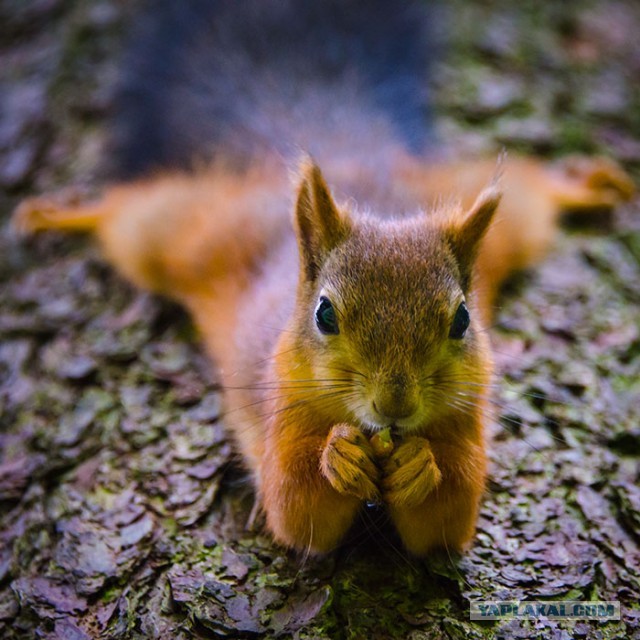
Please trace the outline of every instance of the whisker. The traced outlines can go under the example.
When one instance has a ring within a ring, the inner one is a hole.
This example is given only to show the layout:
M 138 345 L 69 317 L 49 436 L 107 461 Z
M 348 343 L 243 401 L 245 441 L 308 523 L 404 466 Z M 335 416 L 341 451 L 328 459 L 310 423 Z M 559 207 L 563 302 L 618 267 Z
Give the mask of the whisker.
M 510 383 L 506 382 L 506 388 L 504 383 L 493 382 L 491 383 L 483 383 L 470 381 L 463 378 L 458 375 L 432 375 L 427 378 L 430 382 L 431 387 L 440 384 L 455 384 L 461 386 L 482 388 L 495 391 L 502 391 L 510 389 Z M 514 389 L 518 392 L 519 396 L 566 406 L 574 406 L 575 402 L 568 402 L 544 393 L 528 392 L 518 389 Z
M 323 408 L 330 408 L 336 405 L 342 405 L 351 398 L 360 396 L 357 392 L 345 389 L 337 392 L 331 391 L 320 395 L 316 393 L 305 396 L 299 397 L 293 401 L 281 407 L 271 408 L 262 412 L 254 414 L 253 419 L 242 426 L 248 430 L 266 418 L 284 413 L 305 405 L 320 402 L 322 403 Z M 290 398 L 289 394 L 285 394 L 262 400 L 233 408 L 223 415 L 229 415 L 269 402 L 277 402 L 278 400 Z
M 458 409 L 464 414 L 471 416 L 470 410 L 477 408 L 477 404 L 475 402 L 461 398 L 452 399 L 448 399 L 446 402 L 448 406 Z M 506 422 L 511 423 L 517 427 L 522 427 L 521 423 L 517 420 L 504 415 L 500 416 L 495 415 L 491 416 L 491 411 L 489 414 L 493 419 L 494 423 L 498 426 L 505 426 L 501 423 Z M 532 449 L 538 453 L 545 455 L 549 455 L 548 452 L 545 452 L 529 441 L 525 437 L 519 434 L 519 438 Z M 554 440 L 561 443 L 565 441 L 550 434 L 550 437 Z
M 236 369 L 229 374 L 228 373 L 229 377 L 235 377 L 248 370 L 252 370 L 260 365 L 264 364 L 281 356 L 297 351 L 297 347 L 292 347 L 292 348 L 282 351 L 274 353 L 268 356 L 258 360 L 252 361 L 242 368 Z
M 240 385 L 236 386 L 228 385 L 223 385 L 224 388 L 231 389 L 268 388 L 273 387 L 283 388 L 290 387 L 297 387 L 303 384 L 307 384 L 319 387 L 326 383 L 355 384 L 361 384 L 350 379 L 341 377 L 325 378 L 316 377 L 314 378 L 304 378 L 288 380 L 286 386 L 277 380 L 271 381 L 267 380 L 257 381 L 249 385 Z

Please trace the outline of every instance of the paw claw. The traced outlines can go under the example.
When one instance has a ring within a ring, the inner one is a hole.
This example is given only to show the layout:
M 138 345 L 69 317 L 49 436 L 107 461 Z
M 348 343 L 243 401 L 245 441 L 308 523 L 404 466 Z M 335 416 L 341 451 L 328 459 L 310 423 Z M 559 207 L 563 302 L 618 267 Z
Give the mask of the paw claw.
M 437 487 L 442 478 L 429 444 L 425 438 L 413 437 L 404 441 L 385 464 L 382 486 L 385 501 L 392 506 L 415 506 L 425 501 L 430 493 Z
M 345 424 L 333 426 L 321 457 L 321 472 L 337 492 L 352 495 L 364 500 L 378 500 L 381 495 L 377 486 L 379 476 L 379 471 L 374 461 L 373 452 L 369 443 L 362 433 L 355 427 Z

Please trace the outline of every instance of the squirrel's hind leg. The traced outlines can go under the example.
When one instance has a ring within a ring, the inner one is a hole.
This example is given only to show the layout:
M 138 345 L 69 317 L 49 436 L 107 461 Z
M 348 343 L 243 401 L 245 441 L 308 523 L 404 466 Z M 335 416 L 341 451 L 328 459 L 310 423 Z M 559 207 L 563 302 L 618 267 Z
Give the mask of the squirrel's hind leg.
M 90 232 L 96 230 L 105 213 L 105 207 L 103 201 L 97 201 L 88 203 L 66 202 L 54 197 L 35 197 L 24 200 L 16 209 L 12 218 L 12 225 L 20 233 L 25 235 L 45 230 L 59 230 L 71 232 Z
M 620 166 L 613 161 L 603 157 L 570 156 L 549 167 L 547 176 L 549 180 L 548 187 L 560 210 L 576 210 L 609 209 L 623 201 L 629 200 L 634 194 L 635 186 L 632 180 Z
M 145 202 L 140 198 L 136 198 L 136 188 L 117 186 L 106 190 L 100 198 L 86 202 L 75 192 L 64 192 L 47 196 L 40 196 L 26 199 L 14 211 L 11 223 L 18 234 L 27 235 L 49 230 L 76 233 L 90 233 L 98 239 L 107 258 L 126 276 L 137 285 L 155 291 L 162 291 L 158 267 L 158 248 L 149 242 L 153 237 L 153 232 L 159 225 L 137 223 L 138 218 L 144 223 L 149 221 L 149 211 L 153 212 L 153 207 L 135 206 L 136 202 Z

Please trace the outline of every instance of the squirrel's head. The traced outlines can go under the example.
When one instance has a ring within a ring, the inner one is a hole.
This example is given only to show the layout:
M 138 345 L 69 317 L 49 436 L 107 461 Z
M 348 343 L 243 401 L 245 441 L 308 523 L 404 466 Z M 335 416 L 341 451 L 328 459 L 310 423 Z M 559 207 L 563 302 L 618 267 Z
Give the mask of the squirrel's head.
M 468 212 L 453 208 L 401 219 L 387 220 L 353 214 L 336 205 L 317 165 L 305 164 L 296 204 L 295 223 L 300 255 L 300 277 L 294 329 L 302 338 L 313 375 L 332 402 L 351 413 L 356 422 L 373 431 L 392 425 L 403 431 L 418 430 L 427 422 L 431 423 L 445 409 L 457 408 L 462 411 L 474 405 L 474 399 L 483 395 L 489 368 L 485 337 L 475 318 L 471 290 L 474 259 L 501 197 L 495 186 L 484 190 Z

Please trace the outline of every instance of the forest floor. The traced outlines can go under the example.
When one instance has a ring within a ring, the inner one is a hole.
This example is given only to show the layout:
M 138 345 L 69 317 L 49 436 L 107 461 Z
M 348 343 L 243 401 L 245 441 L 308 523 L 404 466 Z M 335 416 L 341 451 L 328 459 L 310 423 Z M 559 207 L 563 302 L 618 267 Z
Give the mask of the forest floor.
M 136 5 L 123 0 L 11 0 L 0 7 L 0 468 L 0 636 L 4 638 L 298 638 L 356 639 L 505 638 L 640 638 L 640 201 L 621 206 L 607 224 L 567 229 L 541 267 L 515 282 L 504 296 L 493 335 L 498 364 L 489 482 L 473 547 L 463 556 L 415 560 L 402 552 L 380 513 L 366 513 L 359 533 L 340 551 L 322 560 L 297 558 L 245 526 L 252 506 L 252 491 L 234 463 L 225 434 L 214 370 L 204 357 L 186 315 L 170 303 L 137 291 L 112 272 L 88 241 L 52 235 L 19 241 L 7 225 L 12 208 L 23 196 L 69 187 L 92 190 L 102 185 L 107 133 L 123 36 Z M 617 159 L 638 181 L 640 164 L 640 5 L 632 0 L 560 2 L 454 2 L 450 5 L 450 34 L 433 86 L 441 145 L 455 153 L 495 153 L 502 147 L 552 158 L 571 153 L 602 153 Z M 471 621 L 469 603 L 484 600 L 619 601 L 622 620 L 529 620 Z

